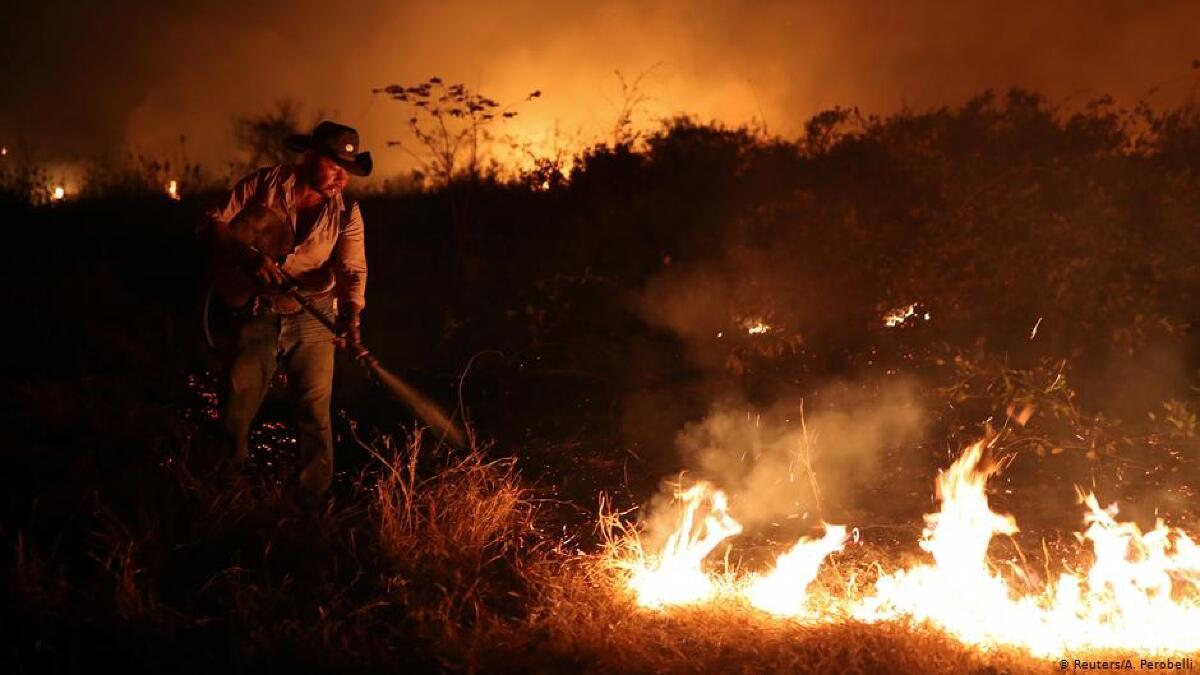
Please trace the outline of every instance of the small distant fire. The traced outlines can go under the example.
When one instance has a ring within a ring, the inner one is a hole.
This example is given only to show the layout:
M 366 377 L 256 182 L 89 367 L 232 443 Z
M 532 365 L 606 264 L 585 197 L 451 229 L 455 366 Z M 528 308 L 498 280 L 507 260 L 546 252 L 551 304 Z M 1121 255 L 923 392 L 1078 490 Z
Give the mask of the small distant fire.
M 1090 543 L 1092 563 L 1083 570 L 1068 570 L 1032 591 L 1010 583 L 988 558 L 988 546 L 995 534 L 1010 535 L 1019 531 L 1014 517 L 991 511 L 985 485 L 1000 465 L 987 458 L 988 443 L 981 441 L 967 448 L 936 480 L 939 512 L 928 514 L 920 547 L 932 557 L 932 563 L 912 564 L 880 577 L 871 588 L 859 588 L 850 579 L 842 591 L 810 590 L 825 559 L 843 549 L 848 539 L 845 526 L 825 525 L 821 538 L 803 538 L 778 558 L 773 568 L 762 574 L 706 571 L 703 560 L 724 541 L 741 533 L 742 527 L 729 513 L 726 494 L 707 482 L 676 492 L 677 526 L 659 553 L 644 553 L 635 533 L 628 533 L 634 544 L 616 548 L 616 566 L 630 572 L 624 581 L 639 606 L 660 611 L 674 605 L 702 603 L 722 598 L 780 617 L 808 622 L 876 622 L 896 620 L 926 622 L 965 643 L 983 648 L 1013 646 L 1042 657 L 1089 650 L 1124 649 L 1159 655 L 1200 651 L 1200 547 L 1186 533 L 1159 520 L 1154 529 L 1144 534 L 1134 523 L 1117 521 L 1117 507 L 1101 508 L 1094 494 L 1080 492 L 1086 530 L 1078 540 Z
M 921 311 L 917 302 L 910 304 L 890 310 L 883 316 L 884 325 L 889 328 L 893 328 L 906 324 L 910 319 L 918 317 L 923 320 L 927 321 L 931 318 L 931 314 L 927 311 Z
M 0 147 L 0 156 L 6 156 L 8 153 L 8 148 L 6 147 Z
M 762 335 L 774 330 L 771 324 L 766 323 L 764 319 L 758 318 L 749 318 L 742 321 L 742 325 L 747 331 L 748 335 Z
M 51 201 L 60 201 L 64 199 L 66 195 L 66 192 L 64 187 L 60 185 L 57 185 L 52 187 L 50 195 Z
M 178 183 L 176 180 L 170 180 L 166 188 L 166 192 L 171 199 L 177 201 L 181 199 L 181 196 L 179 192 Z

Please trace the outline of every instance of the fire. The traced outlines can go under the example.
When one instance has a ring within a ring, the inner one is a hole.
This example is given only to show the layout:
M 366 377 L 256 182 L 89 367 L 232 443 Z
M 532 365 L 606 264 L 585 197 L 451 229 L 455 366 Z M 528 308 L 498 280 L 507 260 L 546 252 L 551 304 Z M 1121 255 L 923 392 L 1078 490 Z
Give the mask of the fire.
M 985 486 L 1000 466 L 988 457 L 989 443 L 983 440 L 968 447 L 935 481 L 940 510 L 926 515 L 920 546 L 933 560 L 884 575 L 863 593 L 851 580 L 843 591 L 822 591 L 819 614 L 809 607 L 814 598 L 808 589 L 827 557 L 842 550 L 847 540 L 845 526 L 827 525 L 821 538 L 801 538 L 767 573 L 735 576 L 706 572 L 702 561 L 722 542 L 743 529 L 729 513 L 727 495 L 706 482 L 676 493 L 678 512 L 674 531 L 659 554 L 647 557 L 638 546 L 628 585 L 640 606 L 655 609 L 731 596 L 771 615 L 809 621 L 914 621 L 930 625 L 979 648 L 1016 647 L 1044 657 L 1099 650 L 1131 650 L 1156 655 L 1200 650 L 1200 547 L 1185 533 L 1160 520 L 1145 534 L 1134 523 L 1117 521 L 1117 507 L 1101 508 L 1095 495 L 1079 493 L 1086 510 L 1080 541 L 1090 544 L 1092 562 L 1084 570 L 1063 572 L 1055 580 L 1030 590 L 1028 580 L 1015 588 L 989 559 L 988 548 L 995 535 L 1015 535 L 1019 529 L 1013 516 L 991 511 Z
M 176 180 L 172 179 L 169 182 L 166 188 L 167 193 L 170 198 L 177 201 L 181 199 L 181 196 L 178 190 L 178 184 Z
M 772 572 L 744 579 L 723 579 L 704 570 L 703 561 L 721 542 L 741 532 L 743 527 L 729 515 L 727 496 L 707 482 L 700 482 L 674 495 L 679 510 L 674 529 L 660 553 L 648 556 L 635 547 L 639 554 L 631 565 L 633 572 L 627 583 L 640 606 L 657 609 L 672 605 L 694 604 L 713 599 L 722 591 L 729 595 L 742 597 L 755 607 L 778 616 L 800 616 L 806 613 L 807 586 L 815 579 L 822 561 L 831 553 L 841 550 L 846 540 L 846 527 L 838 525 L 827 525 L 825 535 L 818 539 L 801 538 L 790 551 L 780 556 Z
M 746 599 L 755 607 L 773 615 L 794 617 L 806 614 L 807 588 L 816 577 L 821 564 L 829 554 L 843 550 L 847 536 L 845 526 L 827 524 L 825 535 L 819 539 L 802 538 L 787 552 L 779 556 L 774 569 L 769 573 L 751 580 L 745 590 Z
M 982 441 L 969 447 L 952 466 L 937 478 L 936 489 L 942 505 L 938 513 L 925 515 L 926 526 L 919 546 L 933 556 L 934 564 L 901 570 L 880 579 L 876 585 L 876 594 L 854 610 L 857 617 L 864 620 L 894 619 L 906 616 L 935 623 L 968 643 L 994 642 L 996 630 L 1004 630 L 1022 619 L 1010 604 L 1008 589 L 1004 581 L 992 572 L 987 563 L 987 548 L 994 534 L 1015 534 L 1018 530 L 1013 517 L 992 513 L 984 490 L 987 478 L 997 470 L 995 465 L 979 466 L 985 445 Z
M 1153 530 L 1143 535 L 1135 523 L 1116 521 L 1117 507 L 1101 509 L 1094 495 L 1088 494 L 1082 497 L 1089 510 L 1084 522 L 1089 526 L 1084 535 L 1091 543 L 1096 560 L 1087 574 L 1086 591 L 1080 578 L 1065 574 L 1060 577 L 1051 614 L 1056 630 L 1069 643 L 1076 642 L 1099 647 L 1131 647 L 1157 652 L 1181 649 L 1200 650 L 1200 633 L 1194 629 L 1200 622 L 1200 597 L 1195 592 L 1200 586 L 1200 549 L 1184 532 L 1168 527 L 1160 518 Z
M 676 527 L 660 554 L 643 558 L 637 563 L 628 585 L 633 590 L 640 605 L 653 608 L 701 602 L 714 596 L 719 585 L 702 568 L 703 560 L 724 540 L 741 532 L 743 527 L 728 514 L 728 506 L 726 494 L 705 482 L 699 482 L 674 496 L 681 506 Z M 698 518 L 702 510 L 706 513 Z
M 52 188 L 51 195 L 51 199 L 54 201 L 62 201 L 65 197 L 65 189 L 62 185 L 57 185 Z
M 933 556 L 933 563 L 895 572 L 878 580 L 874 594 L 852 610 L 857 619 L 873 621 L 906 617 L 932 623 L 966 643 L 987 646 L 1009 645 L 1027 648 L 1033 654 L 1048 656 L 1089 649 L 1135 649 L 1153 652 L 1200 649 L 1200 630 L 1200 597 L 1195 592 L 1200 576 L 1200 561 L 1195 544 L 1182 532 L 1168 528 L 1160 521 L 1154 531 L 1143 536 L 1135 524 L 1115 521 L 1115 508 L 1101 510 L 1093 494 L 1083 497 L 1088 507 L 1086 539 L 1091 542 L 1095 560 L 1086 575 L 1064 573 L 1040 593 L 1019 594 L 988 565 L 987 548 L 994 534 L 1014 534 L 1018 529 L 1012 517 L 991 512 L 985 493 L 986 480 L 995 472 L 995 465 L 983 463 L 984 442 L 970 446 L 937 481 L 937 493 L 942 505 L 938 513 L 928 515 L 921 547 Z
M 748 335 L 760 335 L 765 334 L 771 331 L 773 327 L 762 319 L 756 318 L 746 319 L 742 322 L 742 326 L 746 328 Z
M 904 325 L 910 318 L 917 317 L 927 321 L 931 319 L 931 313 L 919 311 L 918 303 L 911 303 L 905 306 L 895 308 L 888 311 L 883 317 L 885 327 L 892 328 Z

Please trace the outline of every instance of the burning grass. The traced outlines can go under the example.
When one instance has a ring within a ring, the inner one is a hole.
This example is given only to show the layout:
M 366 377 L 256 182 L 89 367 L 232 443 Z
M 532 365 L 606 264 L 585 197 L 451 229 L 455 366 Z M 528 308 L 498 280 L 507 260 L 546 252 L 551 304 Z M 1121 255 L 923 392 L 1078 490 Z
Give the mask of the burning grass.
M 972 446 L 937 482 L 943 503 L 935 518 L 914 518 L 899 536 L 847 520 L 769 544 L 737 521 L 737 503 L 724 500 L 717 485 L 697 483 L 679 489 L 674 529 L 658 537 L 605 502 L 594 541 L 579 526 L 560 527 L 556 503 L 542 499 L 550 491 L 523 478 L 514 459 L 481 447 L 457 453 L 418 433 L 402 440 L 387 436 L 359 443 L 368 462 L 329 506 L 314 510 L 297 503 L 281 473 L 268 468 L 230 487 L 196 472 L 197 458 L 186 453 L 156 459 L 149 467 L 133 455 L 68 518 L 49 533 L 33 519 L 18 533 L 5 606 L 16 670 L 69 669 L 91 661 L 169 664 L 182 652 L 198 654 L 198 667 L 530 671 L 637 672 L 786 671 L 891 672 L 1024 671 L 1046 668 L 1059 658 L 1097 660 L 1167 655 L 1154 640 L 1190 626 L 1196 581 L 1195 547 L 1166 527 L 1138 533 L 1092 503 L 1081 510 L 1099 530 L 1051 551 L 1027 539 L 1028 559 L 1011 560 L 1009 538 L 992 537 L 1015 529 L 983 490 L 995 467 L 983 462 L 983 445 Z M 1066 641 L 1071 647 L 1048 649 L 1020 633 L 1048 640 L 1063 626 L 1093 640 Z M 1089 589 L 1106 585 L 1132 601 L 1114 611 L 1107 597 L 1097 604 Z M 1092 544 L 1115 564 L 1094 575 Z M 1075 586 L 1055 581 L 1061 569 L 1071 573 Z M 1142 631 L 1136 639 L 1120 639 L 1130 624 Z M 62 502 L 79 494 L 66 491 L 44 497 Z M 1169 642 L 1186 648 L 1190 633 Z M 959 503 L 960 511 L 946 514 L 946 502 Z
M 828 561 L 810 589 L 812 614 L 802 619 L 776 617 L 756 609 L 742 598 L 725 594 L 705 603 L 660 610 L 638 607 L 633 593 L 621 593 L 604 556 L 576 558 L 542 595 L 534 633 L 542 638 L 525 652 L 536 654 L 536 664 L 548 670 L 567 664 L 586 672 L 842 672 L 850 673 L 1033 672 L 1059 669 L 1059 660 L 1101 661 L 1154 658 L 1136 650 L 1081 650 L 1043 658 L 1018 647 L 999 645 L 982 647 L 965 644 L 931 622 L 907 619 L 867 622 L 845 617 L 839 603 L 862 599 L 882 573 L 881 566 L 896 567 L 902 557 L 892 548 L 860 544 Z M 1160 658 L 1187 658 L 1185 652 Z M 528 636 L 530 632 L 518 629 L 513 636 Z
M 936 481 L 941 510 L 928 515 L 920 546 L 934 561 L 896 561 L 896 551 L 854 541 L 853 550 L 842 553 L 847 540 L 845 527 L 826 524 L 823 537 L 802 538 L 764 573 L 744 570 L 732 554 L 730 540 L 742 532 L 724 493 L 704 481 L 676 490 L 674 528 L 661 546 L 645 547 L 640 531 L 624 524 L 618 514 L 601 514 L 608 536 L 604 553 L 580 565 L 582 582 L 561 586 L 545 617 L 557 628 L 548 632 L 574 646 L 562 650 L 587 650 L 585 640 L 596 631 L 577 632 L 572 626 L 599 626 L 607 641 L 594 658 L 606 668 L 639 670 L 712 669 L 814 670 L 913 672 L 990 669 L 1027 670 L 1054 663 L 1158 660 L 1178 664 L 1196 651 L 1194 627 L 1199 610 L 1195 546 L 1187 535 L 1160 522 L 1144 535 L 1133 523 L 1117 521 L 1115 508 L 1101 509 L 1093 495 L 1082 495 L 1087 532 L 1078 539 L 1089 543 L 1093 552 L 1059 574 L 1056 581 L 1031 582 L 1038 575 L 1023 566 L 993 564 L 987 553 L 994 534 L 1017 534 L 1014 519 L 991 511 L 984 486 L 1001 465 L 984 454 L 991 444 L 981 441 L 970 446 Z M 1055 562 L 1043 547 L 1046 578 Z
M 541 664 L 549 668 L 566 661 L 588 672 L 877 672 L 906 673 L 953 672 L 1029 672 L 1059 669 L 1060 660 L 1098 661 L 1187 658 L 1188 650 L 1157 655 L 1146 650 L 1078 648 L 1051 655 L 1032 653 L 1027 647 L 999 642 L 970 644 L 934 619 L 900 615 L 884 619 L 863 619 L 848 615 L 848 608 L 872 601 L 878 581 L 915 564 L 916 559 L 888 546 L 858 543 L 843 552 L 831 554 L 809 588 L 805 612 L 795 617 L 777 616 L 754 606 L 754 595 L 743 593 L 755 577 L 735 562 L 725 546 L 719 549 L 703 570 L 717 590 L 702 602 L 666 607 L 644 606 L 630 580 L 636 577 L 625 561 L 614 564 L 614 556 L 629 555 L 618 546 L 598 555 L 577 557 L 561 568 L 554 582 L 543 586 L 533 634 L 543 636 L 536 649 Z M 979 609 L 970 596 L 959 597 L 962 607 Z
M 21 618 L 19 631 L 9 635 L 20 670 L 79 665 L 82 658 L 138 658 L 143 663 L 167 663 L 179 650 L 198 649 L 200 669 L 220 666 L 547 672 L 567 669 L 585 672 L 1017 672 L 1051 667 L 1059 659 L 1143 658 L 1151 653 L 1085 650 L 1053 655 L 1016 642 L 966 640 L 940 617 L 905 610 L 875 617 L 849 611 L 872 601 L 897 570 L 916 569 L 922 556 L 830 525 L 824 535 L 800 541 L 779 562 L 780 577 L 772 581 L 728 543 L 741 529 L 714 487 L 700 483 L 680 492 L 682 526 L 662 548 L 643 543 L 641 530 L 626 515 L 602 509 L 599 546 L 576 547 L 546 524 L 551 515 L 536 486 L 525 483 L 511 458 L 496 459 L 484 448 L 456 454 L 417 434 L 401 444 L 388 437 L 364 444 L 376 461 L 351 485 L 351 493 L 322 509 L 305 510 L 274 480 L 252 479 L 232 490 L 191 473 L 185 456 L 161 466 L 175 491 L 157 496 L 182 506 L 135 515 L 99 505 L 91 519 L 89 546 L 96 564 L 90 576 L 64 570 L 52 550 L 37 548 L 23 532 L 10 578 L 8 611 Z M 675 574 L 706 587 L 693 596 L 654 593 Z M 230 642 L 225 656 L 211 652 L 216 635 Z M 972 612 L 979 598 L 958 598 Z M 771 562 L 786 546 L 761 556 Z
M 931 517 L 921 546 L 945 566 L 937 545 L 941 522 L 941 544 L 981 570 L 934 569 L 912 599 L 914 608 L 873 614 L 865 609 L 893 600 L 886 591 L 924 567 L 911 559 L 901 562 L 895 549 L 854 539 L 848 551 L 846 529 L 827 525 L 824 537 L 800 540 L 778 559 L 773 574 L 747 573 L 725 541 L 741 532 L 721 492 L 702 482 L 678 491 L 679 525 L 660 549 L 648 552 L 638 531 L 619 514 L 601 509 L 603 544 L 599 553 L 569 552 L 560 547 L 529 547 L 515 568 L 523 584 L 521 611 L 509 617 L 475 615 L 470 640 L 457 639 L 463 665 L 491 670 L 557 670 L 567 667 L 588 672 L 777 672 L 1003 672 L 1058 667 L 1060 659 L 1096 661 L 1185 658 L 1191 649 L 1182 635 L 1166 634 L 1165 628 L 1188 629 L 1187 613 L 1195 611 L 1187 584 L 1195 581 L 1190 538 L 1161 526 L 1144 537 L 1130 524 L 1118 524 L 1090 498 L 1089 538 L 1096 546 L 1089 593 L 1072 597 L 1063 588 L 1079 589 L 1079 578 L 1063 574 L 1053 600 L 1068 605 L 1038 611 L 1008 587 L 985 557 L 993 529 L 976 520 L 981 513 L 1004 522 L 1001 532 L 1016 532 L 1010 519 L 990 513 L 982 489 L 994 466 L 980 464 L 983 442 L 972 445 L 938 482 L 944 509 Z M 946 602 L 936 590 L 949 588 L 958 611 L 991 626 L 986 638 L 973 639 L 950 615 L 918 611 L 924 602 Z M 1030 611 L 1018 623 L 997 604 L 1041 612 L 1070 624 L 1042 625 Z M 1167 574 L 1183 583 L 1172 594 Z M 1002 599 L 984 591 L 997 583 Z M 1167 554 L 1167 534 L 1174 536 L 1174 548 Z M 1159 575 L 1143 573 L 1157 563 Z
M 540 662 L 547 667 L 570 662 L 586 672 L 868 672 L 917 673 L 979 671 L 989 667 L 999 670 L 1026 670 L 1043 664 L 1015 650 L 996 650 L 985 653 L 965 646 L 932 627 L 895 622 L 872 625 L 854 621 L 831 623 L 780 619 L 755 609 L 745 602 L 724 598 L 705 604 L 661 611 L 637 607 L 633 598 L 614 589 L 611 576 L 596 577 L 596 569 L 605 567 L 601 560 L 579 560 L 544 598 L 538 622 L 544 639 L 536 648 Z

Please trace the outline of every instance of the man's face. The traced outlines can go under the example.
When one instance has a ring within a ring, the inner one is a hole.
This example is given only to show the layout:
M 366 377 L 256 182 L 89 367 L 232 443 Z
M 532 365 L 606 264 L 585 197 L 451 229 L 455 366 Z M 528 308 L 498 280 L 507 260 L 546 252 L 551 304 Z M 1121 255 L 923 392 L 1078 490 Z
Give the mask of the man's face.
M 344 190 L 349 180 L 349 174 L 344 168 L 332 160 L 322 155 L 311 153 L 309 161 L 309 181 L 312 188 L 328 199 L 332 198 Z

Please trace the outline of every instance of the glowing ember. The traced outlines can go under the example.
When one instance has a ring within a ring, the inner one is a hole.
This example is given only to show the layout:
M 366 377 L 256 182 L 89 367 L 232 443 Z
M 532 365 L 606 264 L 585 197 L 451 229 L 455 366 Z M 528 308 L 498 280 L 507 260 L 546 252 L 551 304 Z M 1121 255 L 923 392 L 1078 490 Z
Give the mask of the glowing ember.
M 746 588 L 745 593 L 747 600 L 755 607 L 777 616 L 800 616 L 806 614 L 807 587 L 815 579 L 822 561 L 830 554 L 842 550 L 846 540 L 846 527 L 838 525 L 826 525 L 825 535 L 819 539 L 802 538 L 787 552 L 779 556 L 773 571 L 752 580 Z
M 714 595 L 717 587 L 713 579 L 702 570 L 702 562 L 723 540 L 741 532 L 742 526 L 728 514 L 726 494 L 706 482 L 699 482 L 682 492 L 676 493 L 675 497 L 681 508 L 676 528 L 667 541 L 660 555 L 644 557 L 636 563 L 628 585 L 635 592 L 638 604 L 647 607 L 687 604 L 706 600 Z
M 9 153 L 7 147 L 0 147 L 0 156 L 5 156 Z
M 65 199 L 65 188 L 62 186 L 54 186 L 51 192 L 51 199 L 54 201 L 59 201 Z
M 181 199 L 178 189 L 178 184 L 176 180 L 170 180 L 167 186 L 166 191 L 169 197 L 173 200 L 177 201 Z

